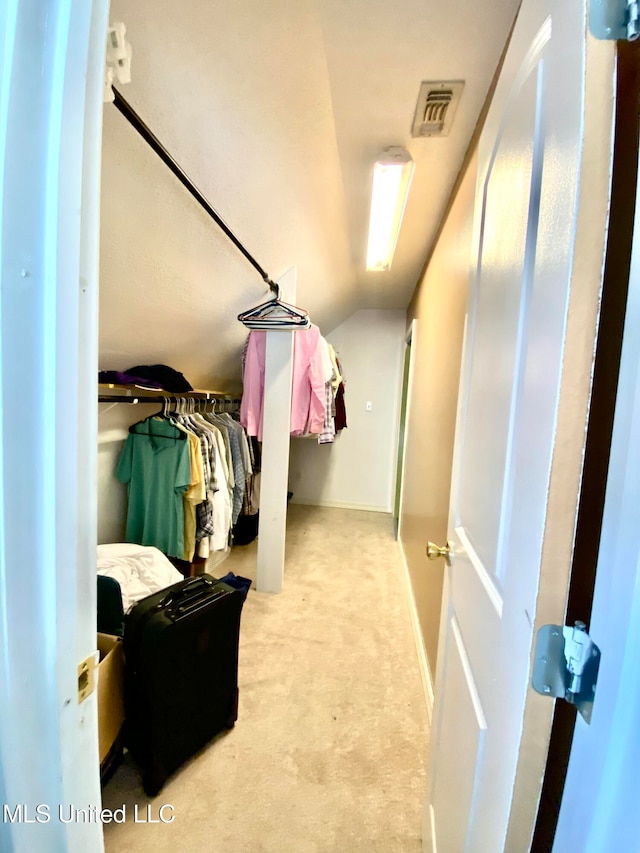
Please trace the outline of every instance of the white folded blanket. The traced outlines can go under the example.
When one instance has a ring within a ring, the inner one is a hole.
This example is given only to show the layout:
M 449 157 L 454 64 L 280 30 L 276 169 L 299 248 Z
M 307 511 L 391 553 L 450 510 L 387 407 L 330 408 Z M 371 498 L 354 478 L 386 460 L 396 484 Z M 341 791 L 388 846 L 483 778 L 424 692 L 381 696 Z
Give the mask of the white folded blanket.
M 139 601 L 143 598 L 184 579 L 183 575 L 175 568 L 164 554 L 155 547 L 124 543 L 97 545 L 97 568 L 98 574 L 112 577 L 120 584 L 124 611 L 126 613 Z

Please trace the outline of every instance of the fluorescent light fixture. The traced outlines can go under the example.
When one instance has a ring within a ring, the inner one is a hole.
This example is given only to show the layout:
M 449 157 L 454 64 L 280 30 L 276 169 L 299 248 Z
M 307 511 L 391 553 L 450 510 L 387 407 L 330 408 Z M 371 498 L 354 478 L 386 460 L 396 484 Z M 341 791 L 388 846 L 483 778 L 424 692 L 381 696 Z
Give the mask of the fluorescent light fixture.
M 385 271 L 390 269 L 403 217 L 415 165 L 409 153 L 403 148 L 393 147 L 386 149 L 375 165 L 374 169 L 366 269 L 370 271 Z

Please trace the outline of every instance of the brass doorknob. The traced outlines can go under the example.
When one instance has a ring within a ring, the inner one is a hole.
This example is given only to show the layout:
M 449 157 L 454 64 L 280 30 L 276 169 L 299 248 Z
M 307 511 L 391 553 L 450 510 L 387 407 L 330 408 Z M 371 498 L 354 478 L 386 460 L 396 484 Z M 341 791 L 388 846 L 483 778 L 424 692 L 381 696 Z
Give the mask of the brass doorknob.
M 426 554 L 429 560 L 435 560 L 441 557 L 444 558 L 447 565 L 451 566 L 453 555 L 453 548 L 451 542 L 447 542 L 446 546 L 441 547 L 430 541 L 427 544 Z

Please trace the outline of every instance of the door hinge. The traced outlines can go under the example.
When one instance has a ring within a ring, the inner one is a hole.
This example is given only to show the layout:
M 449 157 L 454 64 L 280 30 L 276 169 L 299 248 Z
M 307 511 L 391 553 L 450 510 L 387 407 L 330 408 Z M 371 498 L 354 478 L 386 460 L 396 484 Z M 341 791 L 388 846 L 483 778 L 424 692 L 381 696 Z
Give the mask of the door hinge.
M 95 674 L 96 664 L 95 655 L 91 655 L 78 665 L 78 704 L 82 703 L 95 689 Z
M 591 32 L 596 38 L 604 40 L 623 40 L 636 41 L 640 35 L 640 13 L 638 0 L 591 0 L 589 7 L 589 25 Z
M 532 682 L 533 688 L 541 694 L 556 698 L 562 698 L 576 707 L 586 721 L 590 723 L 596 687 L 600 658 L 600 651 L 589 635 L 583 622 L 577 621 L 574 627 L 554 625 L 545 625 L 539 629 L 537 637 Z

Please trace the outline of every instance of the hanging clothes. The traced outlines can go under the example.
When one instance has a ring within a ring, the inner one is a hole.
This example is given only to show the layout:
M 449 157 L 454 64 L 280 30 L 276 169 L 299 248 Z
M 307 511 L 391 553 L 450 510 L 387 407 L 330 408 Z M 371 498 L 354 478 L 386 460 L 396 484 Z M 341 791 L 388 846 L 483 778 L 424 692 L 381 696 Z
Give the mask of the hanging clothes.
M 336 404 L 335 427 L 336 433 L 340 432 L 343 429 L 347 428 L 346 409 L 344 399 L 344 384 L 342 381 L 338 388 L 335 404 Z
M 127 541 L 143 545 L 153 545 L 170 557 L 191 563 L 197 556 L 205 560 L 212 551 L 226 550 L 229 546 L 232 528 L 252 487 L 254 473 L 247 435 L 239 422 L 226 413 L 185 413 L 181 411 L 152 417 L 133 425 L 117 466 L 116 477 L 128 485 Z
M 321 335 L 320 342 L 323 370 L 325 409 L 323 427 L 321 431 L 318 435 L 318 444 L 330 444 L 334 442 L 335 433 L 334 416 L 334 396 L 332 386 L 332 381 L 334 377 L 334 369 L 332 360 L 330 355 L 329 344 Z
M 245 436 L 247 439 L 247 450 L 249 455 L 250 461 L 251 474 L 247 480 L 240 517 L 257 514 L 259 507 L 260 484 L 261 472 L 261 444 L 255 436 Z
M 333 370 L 332 381 L 331 379 L 334 397 L 337 394 L 338 388 L 343 379 L 334 348 L 329 342 L 328 344 L 329 356 L 331 360 Z
M 128 501 L 126 531 L 126 542 L 155 546 L 166 555 L 181 558 L 184 553 L 184 513 L 182 495 L 191 486 L 191 468 L 190 445 L 181 431 L 164 419 L 154 417 L 134 425 L 128 436 L 116 470 L 116 477 L 128 487 Z
M 336 432 L 333 414 L 333 406 L 334 400 L 332 390 L 330 381 L 325 383 L 325 417 L 322 431 L 318 435 L 318 444 L 329 444 L 334 442 Z
M 192 415 L 179 414 L 172 416 L 171 420 L 179 425 L 195 437 L 197 443 L 194 447 L 195 451 L 199 449 L 204 479 L 204 486 L 202 500 L 196 505 L 194 538 L 185 543 L 184 561 L 191 562 L 196 551 L 197 545 L 203 537 L 213 535 L 214 529 L 214 521 L 213 492 L 217 487 L 215 483 L 215 456 L 213 448 L 213 439 L 208 430 L 203 429 Z M 189 508 L 185 508 L 185 512 L 190 514 Z
M 308 329 L 293 331 L 293 356 L 290 431 L 291 436 L 300 436 L 306 433 L 319 434 L 323 429 L 325 417 L 325 389 L 323 359 L 319 328 L 312 323 Z M 266 340 L 266 332 L 253 330 L 249 335 L 243 370 L 243 393 L 239 419 L 249 435 L 262 440 L 264 389 L 264 375 Z
M 252 436 L 248 437 L 238 422 L 244 441 L 243 455 L 247 466 L 248 476 L 245 483 L 245 488 L 241 510 L 232 530 L 233 544 L 246 545 L 254 541 L 258 533 L 261 459 L 261 446 L 256 437 Z
M 188 489 L 183 493 L 184 524 L 184 560 L 190 562 L 195 551 L 197 523 L 196 514 L 196 507 L 206 499 L 206 487 L 204 475 L 204 468 L 199 438 L 195 433 L 189 431 L 180 424 L 179 428 L 185 429 L 190 445 L 191 471 L 191 483 Z
M 340 359 L 335 351 L 330 346 L 330 353 L 335 364 L 334 369 L 338 380 L 338 384 L 332 383 L 335 387 L 334 414 L 334 423 L 336 435 L 343 429 L 347 428 L 347 420 L 345 398 L 345 392 L 346 380 Z
M 227 463 L 227 450 L 221 430 L 216 427 L 198 413 L 179 416 L 179 422 L 197 434 L 201 441 L 204 440 L 210 478 L 206 496 L 204 512 L 197 516 L 198 521 L 204 522 L 196 527 L 196 542 L 195 555 L 206 559 L 211 551 L 226 550 L 231 524 L 231 508 L 229 480 L 229 471 Z M 192 552 L 187 559 L 192 560 L 194 555 Z
M 218 415 L 214 412 L 205 416 L 213 425 L 217 425 L 223 432 L 229 444 L 229 459 L 233 473 L 232 496 L 232 524 L 235 524 L 242 508 L 246 484 L 249 474 L 250 463 L 248 453 L 243 447 L 243 440 L 246 445 L 246 436 L 241 425 L 230 417 L 228 413 Z
M 198 556 L 207 557 L 211 551 L 225 550 L 228 545 L 229 534 L 231 527 L 231 502 L 228 481 L 228 472 L 226 460 L 226 452 L 221 432 L 212 425 L 208 425 L 214 437 L 215 462 L 217 474 L 217 488 L 213 495 L 213 534 L 209 537 L 201 540 L 198 547 Z

